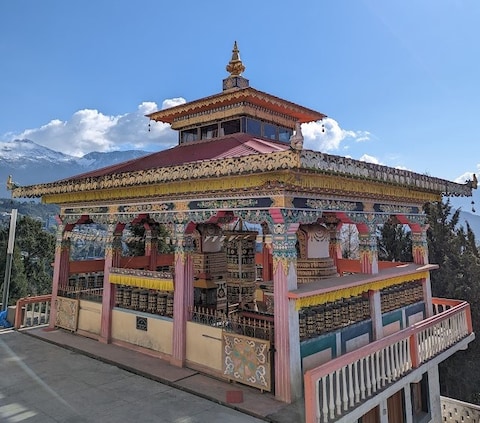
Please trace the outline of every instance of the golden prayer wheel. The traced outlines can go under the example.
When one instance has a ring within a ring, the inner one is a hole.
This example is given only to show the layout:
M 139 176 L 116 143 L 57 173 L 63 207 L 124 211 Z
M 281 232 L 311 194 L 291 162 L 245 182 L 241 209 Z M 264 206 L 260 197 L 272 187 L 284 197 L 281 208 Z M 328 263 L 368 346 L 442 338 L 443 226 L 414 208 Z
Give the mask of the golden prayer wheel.
M 156 312 L 157 308 L 157 292 L 152 290 L 148 292 L 148 305 L 147 307 L 149 312 L 153 313 Z
M 157 296 L 157 313 L 161 315 L 165 315 L 166 314 L 167 302 L 167 295 L 165 294 L 159 293 Z
M 167 304 L 166 315 L 169 316 L 173 316 L 173 310 L 174 298 L 172 294 L 168 294 L 170 295 L 167 295 Z
M 131 303 L 131 307 L 136 310 L 139 309 L 139 301 L 140 291 L 138 290 L 133 290 L 132 292 Z
M 148 291 L 140 291 L 139 296 L 139 309 L 143 311 L 147 310 L 148 300 Z
M 125 288 L 123 292 L 123 306 L 127 308 L 128 308 L 131 306 L 131 302 L 132 290 L 131 288 Z
M 123 305 L 123 299 L 124 289 L 120 287 L 117 287 L 115 291 L 115 304 L 116 306 L 120 306 Z

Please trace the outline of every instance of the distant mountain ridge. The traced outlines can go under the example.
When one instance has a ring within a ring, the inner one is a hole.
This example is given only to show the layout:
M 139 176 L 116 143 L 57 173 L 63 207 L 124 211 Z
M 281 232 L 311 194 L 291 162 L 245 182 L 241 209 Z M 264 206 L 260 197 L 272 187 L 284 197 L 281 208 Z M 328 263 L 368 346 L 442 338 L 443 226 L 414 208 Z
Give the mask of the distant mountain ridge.
M 151 154 L 147 151 L 135 150 L 107 152 L 91 152 L 80 158 L 65 154 L 40 145 L 27 139 L 0 142 L 0 198 L 9 198 L 10 194 L 5 187 L 8 176 L 12 175 L 13 181 L 20 185 L 31 185 L 59 180 L 108 166 Z

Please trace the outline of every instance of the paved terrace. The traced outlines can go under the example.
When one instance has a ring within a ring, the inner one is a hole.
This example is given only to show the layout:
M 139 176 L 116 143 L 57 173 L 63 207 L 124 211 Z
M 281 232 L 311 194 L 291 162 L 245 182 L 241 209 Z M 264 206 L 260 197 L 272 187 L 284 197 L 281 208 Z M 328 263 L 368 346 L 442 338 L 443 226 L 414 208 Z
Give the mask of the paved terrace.
M 76 364 L 75 356 L 71 356 L 71 366 L 58 362 L 47 354 L 43 355 L 41 346 L 50 343 L 63 348 L 71 354 L 80 354 L 114 366 L 128 372 L 156 382 L 161 386 L 175 388 L 221 405 L 242 413 L 238 418 L 223 416 L 223 421 L 253 422 L 257 419 L 274 423 L 304 422 L 304 401 L 289 405 L 277 401 L 271 393 L 263 393 L 250 387 L 226 382 L 189 369 L 172 366 L 166 361 L 154 356 L 145 355 L 135 351 L 111 344 L 106 344 L 59 329 L 51 330 L 43 326 L 31 329 L 24 329 L 7 335 L 17 337 L 17 343 L 30 344 L 35 337 L 36 344 L 37 351 L 32 353 L 38 357 L 42 356 L 43 370 L 40 376 L 48 373 L 50 368 L 61 379 L 66 391 L 68 385 L 77 386 L 80 381 L 72 380 L 73 370 Z M 173 399 L 165 405 L 167 415 L 160 414 L 157 419 L 151 421 L 180 422 L 207 422 L 212 423 L 217 420 L 211 416 L 213 411 L 200 417 L 193 419 L 170 419 L 167 408 L 176 406 Z M 82 422 L 97 421 L 87 419 L 39 420 L 32 416 L 28 421 L 49 421 Z M 11 422 L 19 420 L 2 420 L 3 396 L 0 389 L 0 421 Z M 149 396 L 149 391 L 141 386 L 137 389 L 145 392 L 135 392 L 136 396 Z M 4 357 L 5 341 L 0 344 L 0 357 Z M 141 416 L 143 410 L 137 410 L 137 419 Z M 235 402 L 240 396 L 244 397 L 242 402 Z M 11 388 L 23 391 L 21 386 Z M 0 359 L 0 367 L 6 362 Z M 87 400 L 84 407 L 90 407 Z M 35 385 L 32 381 L 23 382 Z M 0 341 L 7 338 L 0 336 Z M 0 386 L 4 386 L 4 378 Z

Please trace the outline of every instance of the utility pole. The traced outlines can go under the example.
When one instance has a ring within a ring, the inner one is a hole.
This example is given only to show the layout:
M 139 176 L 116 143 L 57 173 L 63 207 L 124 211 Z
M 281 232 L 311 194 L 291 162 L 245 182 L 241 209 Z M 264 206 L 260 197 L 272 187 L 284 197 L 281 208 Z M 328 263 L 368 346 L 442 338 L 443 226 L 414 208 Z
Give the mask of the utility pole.
M 8 309 L 8 302 L 10 283 L 11 272 L 12 266 L 14 246 L 16 226 L 17 216 L 17 209 L 12 209 L 10 220 L 9 236 L 7 250 L 6 262 L 4 282 L 3 287 L 2 310 L 3 311 Z

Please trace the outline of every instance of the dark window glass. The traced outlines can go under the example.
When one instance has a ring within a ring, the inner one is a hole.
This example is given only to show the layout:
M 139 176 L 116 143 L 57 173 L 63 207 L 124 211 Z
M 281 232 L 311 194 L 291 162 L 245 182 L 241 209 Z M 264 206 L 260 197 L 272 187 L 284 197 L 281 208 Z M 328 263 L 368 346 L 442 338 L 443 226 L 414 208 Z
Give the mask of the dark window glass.
M 277 138 L 276 135 L 276 126 L 271 124 L 265 123 L 264 122 L 263 131 L 263 135 L 266 139 L 267 138 L 275 140 Z
M 249 118 L 247 118 L 247 127 L 246 132 L 253 135 L 257 136 L 261 136 L 261 122 L 257 120 Z
M 198 139 L 198 131 L 195 127 L 194 129 L 186 130 L 182 131 L 181 134 L 181 143 L 186 142 L 194 141 Z
M 279 141 L 285 142 L 289 142 L 290 138 L 293 133 L 293 131 L 292 130 L 287 128 L 279 127 Z
M 241 132 L 241 130 L 240 119 L 234 119 L 236 120 L 232 120 L 226 121 L 221 123 L 221 135 L 227 135 Z
M 201 128 L 201 139 L 209 139 L 214 138 L 218 136 L 218 124 L 212 124 L 214 125 L 209 125 L 202 127 Z

